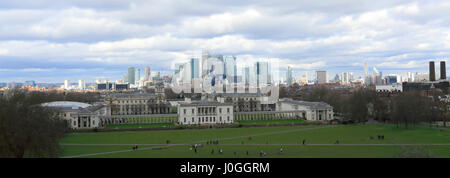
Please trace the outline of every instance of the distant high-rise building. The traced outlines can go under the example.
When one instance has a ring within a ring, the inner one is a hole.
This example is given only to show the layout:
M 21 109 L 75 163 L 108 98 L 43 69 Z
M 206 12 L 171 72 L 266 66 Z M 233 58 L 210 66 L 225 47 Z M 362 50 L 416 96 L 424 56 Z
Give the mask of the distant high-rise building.
M 270 84 L 271 82 L 270 75 L 269 71 L 270 71 L 268 62 L 256 62 L 255 65 L 256 74 L 256 78 L 257 84 Z
M 398 79 L 397 75 L 388 75 L 385 77 L 386 83 L 387 84 L 394 84 L 398 82 L 397 77 Z
M 200 77 L 204 77 L 208 75 L 209 74 L 208 70 L 209 72 L 208 60 L 210 57 L 210 55 L 208 51 L 207 50 L 203 50 L 202 53 L 201 65 L 202 71 L 201 69 L 202 74 L 201 74 L 202 76 Z
M 28 87 L 35 87 L 36 85 L 35 81 L 31 80 L 32 81 L 25 81 L 25 86 Z
M 289 65 L 286 73 L 286 84 L 290 86 L 293 84 L 292 77 L 292 69 Z
M 364 77 L 367 78 L 368 76 L 368 67 L 366 62 L 364 65 Z
M 445 61 L 441 61 L 440 64 L 440 79 L 442 80 L 446 80 L 446 68 Z
M 336 74 L 334 78 L 334 82 L 339 82 L 340 80 L 340 78 L 338 74 Z
M 199 59 L 197 58 L 191 58 L 190 62 L 191 76 L 190 75 L 191 79 L 195 78 L 199 78 L 200 67 L 199 63 Z
M 158 81 L 160 78 L 160 72 L 158 71 L 152 71 L 150 76 L 153 82 L 154 81 Z
M 149 66 L 146 66 L 145 68 L 145 72 L 144 81 L 149 81 L 151 70 Z
M 316 71 L 316 79 L 318 84 L 328 83 L 327 82 L 327 76 L 326 71 Z
M 224 59 L 224 71 L 225 77 L 229 82 L 236 83 L 237 81 L 237 74 L 236 57 L 234 56 L 224 56 L 223 61 Z
M 341 75 L 341 84 L 349 84 L 350 82 L 349 76 L 348 72 L 343 72 Z
M 70 85 L 70 81 L 69 80 L 65 80 L 64 83 L 64 89 L 69 89 Z
M 79 80 L 78 84 L 78 88 L 82 90 L 86 89 L 86 87 L 85 80 Z
M 436 80 L 435 73 L 435 66 L 434 61 L 430 61 L 429 64 L 429 81 L 434 81 Z
M 248 67 L 244 67 L 242 72 L 243 80 L 245 84 L 249 84 L 250 82 L 250 68 Z
M 140 70 L 138 67 L 135 71 L 135 82 L 140 81 Z
M 135 84 L 135 68 L 133 67 L 129 67 L 128 70 L 128 83 L 133 84 Z

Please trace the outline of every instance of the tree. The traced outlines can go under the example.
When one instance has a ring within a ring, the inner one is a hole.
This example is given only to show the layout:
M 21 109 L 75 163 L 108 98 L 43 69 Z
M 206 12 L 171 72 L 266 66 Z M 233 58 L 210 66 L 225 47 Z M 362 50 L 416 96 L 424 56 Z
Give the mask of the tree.
M 423 121 L 427 121 L 427 120 L 431 121 L 436 119 L 438 111 L 438 109 L 432 99 L 428 97 L 423 96 L 418 92 L 405 92 L 393 98 L 392 105 L 391 119 L 397 123 L 397 128 L 399 123 L 403 123 L 406 129 L 410 125 L 408 124 L 413 124 L 413 127 L 417 123 Z
M 0 157 L 14 157 L 21 158 L 25 156 L 28 157 L 56 157 L 61 151 L 59 144 L 59 140 L 64 137 L 64 135 L 68 128 L 68 123 L 60 118 L 53 110 L 34 104 L 37 102 L 34 97 L 32 97 L 23 91 L 15 90 L 7 93 L 4 97 L 0 98 Z
M 360 123 L 365 121 L 368 115 L 368 103 L 366 99 L 364 91 L 357 91 L 350 97 L 346 103 L 347 117 L 351 120 L 355 121 L 356 122 L 360 122 Z

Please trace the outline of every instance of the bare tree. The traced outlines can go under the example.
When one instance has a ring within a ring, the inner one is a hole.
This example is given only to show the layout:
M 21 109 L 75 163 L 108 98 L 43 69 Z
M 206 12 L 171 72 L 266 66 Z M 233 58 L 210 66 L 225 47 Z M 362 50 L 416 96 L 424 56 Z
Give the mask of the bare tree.
M 59 144 L 59 140 L 64 137 L 64 135 L 68 128 L 68 124 L 63 120 L 54 112 L 48 108 L 45 108 L 35 104 L 37 102 L 34 97 L 31 97 L 24 92 L 16 90 L 10 92 L 0 99 L 0 157 L 15 157 L 19 158 L 26 157 L 56 157 L 61 151 Z

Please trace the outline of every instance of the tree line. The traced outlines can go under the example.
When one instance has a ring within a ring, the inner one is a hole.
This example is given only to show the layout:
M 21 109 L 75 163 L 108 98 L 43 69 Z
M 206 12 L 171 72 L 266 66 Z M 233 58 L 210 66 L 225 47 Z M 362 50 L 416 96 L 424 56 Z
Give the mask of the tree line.
M 370 88 L 354 88 L 350 90 L 346 89 L 332 89 L 324 87 L 303 87 L 292 85 L 294 86 L 280 88 L 280 97 L 288 97 L 299 100 L 312 101 L 323 101 L 333 106 L 334 112 L 340 114 L 345 118 L 342 120 L 354 123 L 364 123 L 370 119 L 373 119 L 382 122 L 386 122 L 396 124 L 398 128 L 402 124 L 406 129 L 419 123 L 427 123 L 431 124 L 436 121 L 449 121 L 447 103 L 440 101 L 438 97 L 445 94 L 438 91 L 430 91 L 425 96 L 423 92 L 413 91 L 391 94 L 381 94 Z

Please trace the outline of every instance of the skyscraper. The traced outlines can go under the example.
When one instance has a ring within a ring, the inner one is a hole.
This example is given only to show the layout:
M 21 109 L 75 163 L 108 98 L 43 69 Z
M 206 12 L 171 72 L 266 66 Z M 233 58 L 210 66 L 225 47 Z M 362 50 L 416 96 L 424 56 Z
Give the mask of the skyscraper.
M 154 71 L 150 73 L 152 74 L 150 76 L 152 81 L 158 81 L 160 78 L 160 72 L 158 71 Z
M 135 68 L 133 67 L 129 67 L 128 70 L 128 83 L 133 84 L 135 84 Z
M 190 62 L 191 76 L 190 75 L 191 79 L 195 78 L 199 78 L 200 67 L 199 63 L 199 59 L 197 58 L 191 58 Z
M 434 61 L 430 61 L 429 64 L 429 81 L 434 81 L 436 80 L 435 73 L 435 66 Z
M 367 78 L 368 76 L 368 67 L 366 62 L 364 65 L 364 74 L 365 76 L 363 77 Z
M 255 65 L 256 74 L 256 78 L 257 84 L 269 84 L 271 83 L 269 71 L 269 66 L 268 62 L 256 62 Z
M 140 69 L 139 68 L 135 70 L 135 82 L 140 81 Z
M 446 78 L 446 68 L 445 61 L 441 61 L 440 64 L 440 78 L 441 80 L 445 80 Z
M 291 86 L 293 82 L 292 81 L 292 69 L 289 65 L 287 70 L 286 77 L 286 82 L 288 86 Z
M 145 72 L 144 81 L 149 81 L 150 75 L 151 70 L 149 66 L 146 66 L 145 68 Z
M 201 77 L 204 77 L 209 74 L 208 71 L 209 67 L 208 66 L 208 60 L 210 57 L 210 55 L 208 51 L 207 50 L 203 50 L 202 53 L 201 65 L 202 71 L 201 69 L 202 74 L 201 72 Z
M 224 71 L 225 77 L 229 82 L 236 83 L 237 78 L 237 74 L 236 57 L 234 56 L 224 56 L 224 67 L 225 67 Z
M 69 80 L 65 80 L 64 83 L 64 89 L 69 89 L 70 85 L 70 81 Z
M 349 77 L 349 76 L 348 72 L 343 72 L 341 75 L 341 84 L 349 84 L 349 80 L 350 82 Z
M 79 80 L 78 84 L 79 84 L 78 88 L 79 86 L 79 89 L 84 90 L 86 87 L 85 80 Z
M 327 76 L 326 71 L 316 71 L 316 79 L 318 84 L 328 83 L 327 82 Z
M 250 69 L 248 66 L 243 68 L 243 73 L 242 71 L 243 75 L 243 79 L 245 84 L 249 84 L 250 82 Z

